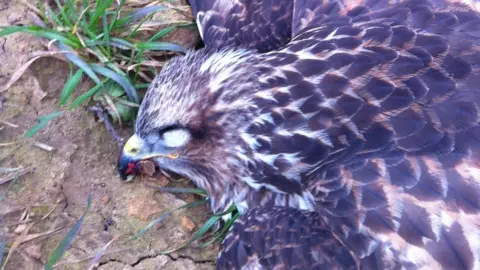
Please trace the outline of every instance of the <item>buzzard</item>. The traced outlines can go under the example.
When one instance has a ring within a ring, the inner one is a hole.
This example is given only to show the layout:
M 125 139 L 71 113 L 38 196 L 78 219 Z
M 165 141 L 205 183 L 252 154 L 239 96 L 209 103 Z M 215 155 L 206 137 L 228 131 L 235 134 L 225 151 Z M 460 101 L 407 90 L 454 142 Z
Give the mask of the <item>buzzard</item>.
M 212 211 L 219 213 L 235 203 L 242 214 L 225 239 L 217 264 L 217 269 L 480 269 L 480 15 L 473 7 L 445 0 L 359 0 L 353 1 L 297 0 L 190 0 L 205 47 L 171 60 L 154 79 L 141 104 L 134 134 L 125 145 L 118 162 L 118 169 L 123 178 L 137 172 L 135 162 L 151 158 L 158 167 L 186 176 L 208 192 Z

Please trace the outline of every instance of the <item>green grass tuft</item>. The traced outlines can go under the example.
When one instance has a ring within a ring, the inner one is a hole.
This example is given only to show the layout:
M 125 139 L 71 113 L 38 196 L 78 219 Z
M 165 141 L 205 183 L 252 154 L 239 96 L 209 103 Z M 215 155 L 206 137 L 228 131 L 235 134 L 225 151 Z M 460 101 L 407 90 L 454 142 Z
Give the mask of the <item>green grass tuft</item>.
M 55 0 L 52 8 L 43 1 L 39 0 L 37 6 L 39 19 L 35 21 L 40 25 L 0 26 L 0 37 L 21 32 L 48 39 L 51 43 L 52 53 L 56 50 L 61 52 L 70 63 L 74 65 L 75 69 L 66 81 L 59 99 L 59 107 L 65 106 L 69 109 L 74 109 L 91 101 L 93 96 L 97 97 L 95 101 L 101 105 L 116 122 L 121 123 L 128 122 L 132 124 L 141 101 L 141 95 L 145 90 L 144 85 L 149 83 L 163 63 L 165 54 L 173 55 L 186 52 L 185 48 L 177 44 L 156 41 L 171 32 L 178 27 L 191 27 L 192 23 L 186 22 L 180 23 L 176 22 L 165 27 L 166 22 L 149 22 L 148 28 L 141 26 L 156 13 L 168 10 L 166 5 L 149 5 L 145 3 L 143 7 L 134 1 L 130 2 L 110 0 L 67 0 L 63 1 Z M 83 93 L 75 93 L 83 79 L 89 79 L 96 85 L 88 91 Z M 106 82 L 118 84 L 123 91 L 122 95 L 114 95 L 108 91 L 113 87 L 108 87 L 107 91 L 102 91 Z M 159 30 L 153 33 L 149 32 L 152 28 Z M 102 97 L 97 96 L 97 92 L 102 92 Z M 18 72 L 19 76 L 24 72 Z

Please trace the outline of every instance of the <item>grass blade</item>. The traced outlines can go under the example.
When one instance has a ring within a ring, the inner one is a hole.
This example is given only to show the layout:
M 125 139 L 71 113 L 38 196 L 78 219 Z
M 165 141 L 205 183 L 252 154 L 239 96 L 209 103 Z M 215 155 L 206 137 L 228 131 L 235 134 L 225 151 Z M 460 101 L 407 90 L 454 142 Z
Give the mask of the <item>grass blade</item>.
M 89 194 L 87 202 L 87 205 L 84 213 L 80 218 L 74 225 L 67 233 L 55 250 L 50 257 L 45 268 L 46 270 L 50 270 L 52 269 L 54 264 L 62 257 L 64 253 L 70 246 L 73 240 L 77 234 L 80 229 L 83 222 L 91 206 L 91 194 Z
M 129 49 L 133 48 L 133 44 L 125 40 L 118 38 L 113 38 L 112 37 L 111 42 L 112 45 L 124 50 L 129 50 Z
M 74 34 L 77 32 L 78 27 L 80 24 L 85 22 L 84 16 L 86 16 L 85 14 L 87 13 L 90 7 L 90 5 L 88 5 L 88 6 L 84 8 L 82 12 L 80 14 L 77 20 L 72 29 L 71 33 Z
M 43 6 L 43 1 L 41 0 L 37 0 L 37 7 L 41 14 L 42 19 L 43 19 L 45 24 L 48 24 L 49 23 L 48 18 L 45 11 L 44 4 Z
M 82 19 L 82 23 L 86 25 L 87 25 L 86 23 L 89 18 L 91 18 L 91 13 L 90 9 L 91 3 L 90 5 L 89 0 L 82 0 L 81 8 L 84 10 L 86 10 L 85 15 L 86 16 Z
M 117 98 L 119 99 L 114 100 L 120 104 L 127 106 L 127 107 L 138 108 L 141 106 L 138 104 L 127 101 L 121 98 Z
M 49 121 L 53 119 L 62 115 L 63 115 L 64 112 L 62 111 L 58 112 L 54 112 L 50 114 L 44 116 L 38 117 L 38 123 L 29 130 L 24 136 L 24 137 L 28 138 L 33 136 L 34 135 L 48 124 Z
M 88 91 L 84 93 L 75 99 L 72 103 L 69 108 L 70 110 L 74 109 L 79 106 L 83 104 L 96 93 L 102 88 L 102 84 L 98 84 L 92 88 Z M 104 83 L 108 80 L 106 80 L 102 82 Z
M 136 48 L 141 50 L 160 51 L 171 51 L 184 53 L 187 51 L 183 47 L 177 44 L 170 43 L 166 42 L 142 42 L 135 44 Z
M 127 0 L 120 0 L 120 2 L 115 12 L 112 20 L 109 26 L 109 31 L 113 31 L 112 30 L 115 26 L 119 17 L 119 15 L 126 1 Z
M 195 207 L 199 206 L 206 203 L 208 201 L 204 200 L 199 200 L 186 204 L 171 211 L 165 213 L 161 216 L 148 224 L 147 226 L 142 229 L 136 234 L 130 238 L 126 241 L 124 242 L 126 243 L 137 239 L 144 234 L 149 230 L 154 227 L 158 224 L 163 221 L 172 213 L 179 210 L 184 209 Z
M 135 27 L 130 33 L 127 37 L 129 38 L 133 38 L 145 22 L 152 19 L 154 15 L 155 14 L 152 14 L 142 19 Z
M 123 50 L 129 50 L 133 48 L 135 46 L 131 43 L 123 39 L 112 37 L 110 40 L 110 45 L 114 47 L 116 47 Z M 93 46 L 98 45 L 103 46 L 107 45 L 104 40 L 98 40 L 94 41 L 90 40 L 86 40 L 86 45 L 89 46 Z
M 129 15 L 130 17 L 131 15 L 131 22 L 135 22 L 139 20 L 152 13 L 168 9 L 164 6 L 156 5 L 152 5 L 154 6 L 150 6 L 138 9 L 134 12 Z
M 139 232 L 129 239 L 130 240 L 135 240 L 137 239 L 144 234 L 149 230 L 154 227 L 161 222 L 162 222 L 169 216 L 171 212 L 168 212 L 151 222 L 145 227 L 140 230 Z
M 124 17 L 117 20 L 114 26 L 115 27 L 119 27 L 124 26 L 124 25 L 133 23 L 143 18 L 152 13 L 163 10 L 166 10 L 167 8 L 163 6 L 155 5 L 153 6 L 152 6 L 141 8 L 130 14 Z
M 55 1 L 57 5 L 61 16 L 63 20 L 68 27 L 72 27 L 72 24 L 66 13 L 64 8 L 60 2 L 59 0 L 55 0 Z
M 96 266 L 107 249 L 117 238 L 114 238 L 110 241 L 96 252 L 95 256 L 90 263 L 90 265 L 88 268 L 88 270 L 92 270 L 95 269 Z
M 196 26 L 195 22 L 191 24 L 183 24 L 166 27 L 167 28 L 162 29 L 158 32 L 148 39 L 148 42 L 151 42 L 163 37 L 164 37 L 177 28 L 187 28 L 191 26 L 197 27 Z
M 25 169 L 21 167 L 14 168 L 10 168 L 0 167 L 0 173 L 6 173 L 15 172 Z
M 16 172 L 13 179 L 9 184 L 6 190 L 1 194 L 0 195 L 0 203 L 5 198 L 17 182 L 20 177 L 21 172 Z M 1 262 L 0 264 L 1 266 Z
M 204 243 L 199 246 L 200 248 L 204 248 L 210 245 L 215 242 L 220 240 L 224 237 L 231 227 L 236 220 L 237 220 L 240 215 L 241 214 L 237 212 L 234 216 L 227 221 L 219 232 L 210 240 Z
M 96 74 L 86 62 L 73 52 L 71 48 L 61 42 L 57 42 L 58 46 L 62 51 L 66 51 L 65 56 L 67 58 L 85 72 L 94 82 L 98 84 L 102 84 L 100 80 Z
M 5 260 L 5 262 L 1 270 L 4 270 L 10 258 L 14 252 L 18 247 L 24 240 L 28 233 L 35 223 L 30 223 L 24 230 L 15 240 L 11 246 L 9 251 Z
M 0 92 L 6 91 L 9 88 L 19 79 L 32 63 L 41 57 L 42 56 L 36 56 L 28 61 L 20 67 L 14 72 L 9 80 L 4 86 L 5 87 L 0 88 Z
M 32 26 L 14 26 L 4 27 L 2 31 L 0 31 L 0 37 L 19 32 L 27 33 L 32 35 L 46 38 L 50 40 L 57 40 L 75 48 L 78 48 L 82 45 L 77 41 L 69 38 L 65 36 L 61 33 L 53 30 L 47 30 L 39 26 L 35 26 L 31 25 Z
M 91 66 L 94 71 L 106 77 L 111 79 L 116 82 L 121 86 L 123 87 L 130 101 L 137 103 L 139 103 L 139 98 L 137 94 L 136 90 L 130 82 L 126 77 L 114 72 L 111 69 L 101 66 L 97 64 L 92 64 Z
M 149 87 L 150 85 L 150 83 L 145 83 L 143 84 L 137 84 L 133 85 L 136 87 L 134 88 L 144 89 Z
M 59 106 L 61 106 L 65 104 L 68 98 L 72 95 L 80 80 L 83 74 L 83 72 L 80 68 L 73 76 L 71 76 L 65 84 L 60 97 Z
M 58 15 L 54 13 L 52 9 L 51 9 L 49 5 L 46 5 L 46 13 L 47 17 L 51 23 L 53 27 L 61 27 L 62 25 L 61 21 L 59 20 Z
M 106 47 L 107 52 L 109 57 L 110 57 L 111 53 L 110 36 L 109 30 L 108 27 L 107 17 L 105 14 L 102 16 L 103 22 L 103 26 L 104 40 Z
M 155 34 L 150 38 L 149 38 L 148 42 L 152 42 L 160 38 L 164 37 L 174 30 L 177 26 L 171 26 L 160 30 L 160 31 Z
M 3 231 L 2 236 L 0 240 L 0 266 L 2 265 L 3 255 L 5 249 L 6 239 L 6 233 L 7 232 Z
M 237 208 L 235 204 L 232 204 L 226 211 L 212 215 L 215 216 L 221 217 L 223 216 L 231 213 L 237 210 Z
M 12 34 L 18 32 L 26 31 L 27 29 L 27 27 L 25 26 L 9 26 L 11 27 L 6 27 L 1 31 L 0 32 L 0 37 L 1 37 Z
M 95 8 L 94 13 L 91 18 L 90 23 L 88 28 L 90 29 L 94 29 L 97 26 L 100 16 L 102 16 L 102 14 L 105 14 L 106 9 L 112 5 L 113 1 L 114 0 L 104 0 L 102 1 L 97 1 L 97 4 Z
M 164 255 L 172 253 L 184 248 L 205 235 L 210 229 L 221 217 L 217 216 L 212 216 L 207 220 L 199 230 L 194 233 L 194 234 L 189 240 L 179 247 L 175 249 L 167 251 L 161 252 L 158 254 L 164 254 Z
M 37 55 L 31 59 L 18 68 L 12 75 L 8 82 L 2 87 L 0 88 L 0 92 L 6 91 L 9 88 L 19 79 L 20 79 L 23 74 L 28 68 L 32 63 L 41 57 L 51 56 L 54 57 L 56 53 L 57 54 L 61 53 L 63 52 L 49 52 L 39 51 L 41 52 L 37 52 L 33 53 L 33 55 Z
M 78 18 L 78 13 L 81 9 L 77 9 L 77 4 L 78 0 L 64 0 L 61 2 L 64 2 L 64 10 L 67 15 L 68 19 L 72 22 L 75 22 Z
M 173 193 L 182 193 L 191 194 L 195 194 L 203 196 L 207 195 L 206 194 L 206 192 L 204 190 L 195 188 L 184 188 L 166 187 L 157 188 L 157 189 L 162 192 Z

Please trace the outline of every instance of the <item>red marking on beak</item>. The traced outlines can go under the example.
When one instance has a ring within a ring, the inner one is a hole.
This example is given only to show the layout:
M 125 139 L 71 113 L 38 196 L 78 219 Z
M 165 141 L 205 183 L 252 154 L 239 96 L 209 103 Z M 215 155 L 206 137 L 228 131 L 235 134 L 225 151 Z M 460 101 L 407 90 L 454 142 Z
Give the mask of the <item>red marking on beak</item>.
M 127 167 L 126 173 L 127 175 L 134 174 L 136 173 L 137 169 L 136 164 L 131 162 L 129 163 L 128 164 L 128 169 Z

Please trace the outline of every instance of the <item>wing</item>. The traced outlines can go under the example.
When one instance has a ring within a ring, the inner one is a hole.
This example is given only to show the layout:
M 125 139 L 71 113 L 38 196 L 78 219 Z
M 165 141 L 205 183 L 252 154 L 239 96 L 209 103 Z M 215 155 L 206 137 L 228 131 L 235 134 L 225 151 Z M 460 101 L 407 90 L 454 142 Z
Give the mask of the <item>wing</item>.
M 293 6 L 293 1 L 289 0 L 282 0 L 278 1 L 272 0 L 263 1 L 257 0 L 240 0 L 236 1 L 224 0 L 190 0 L 193 12 L 197 20 L 197 24 L 204 43 L 208 46 L 216 47 L 233 46 L 255 49 L 259 51 L 264 52 L 279 48 L 287 43 L 291 38 L 291 29 Z
M 361 15 L 371 16 L 375 11 L 384 11 L 389 8 L 395 8 L 399 3 L 406 2 L 401 0 L 326 0 L 322 1 L 314 0 L 295 0 L 292 24 L 292 37 L 297 36 L 300 32 L 305 31 L 311 28 L 315 28 L 324 24 L 344 26 L 345 19 L 350 20 L 353 16 L 357 20 L 363 20 L 367 19 Z M 451 5 L 453 4 L 463 2 L 460 0 L 430 0 L 429 3 L 438 7 Z M 399 16 L 396 19 L 402 19 L 405 13 L 390 14 L 391 17 Z M 475 8 L 472 0 L 472 8 Z M 348 15 L 348 18 L 343 16 Z
M 270 0 L 240 0 L 236 1 L 224 0 L 190 0 L 191 7 L 204 43 L 208 46 L 217 47 L 234 46 L 255 49 L 261 52 L 267 52 L 280 48 L 288 43 L 291 39 L 300 33 L 323 24 L 334 25 L 344 25 L 347 14 L 348 20 L 355 16 L 357 20 L 365 20 L 375 12 L 396 5 L 400 0 L 316 0 L 282 0 L 278 1 Z M 432 0 L 437 6 L 446 5 L 450 2 L 458 2 L 454 0 Z M 401 20 L 404 13 L 388 15 Z M 385 14 L 377 14 L 372 17 L 377 17 Z
M 222 244 L 223 248 L 217 261 L 217 269 L 350 269 L 356 269 L 356 261 L 350 252 L 332 234 L 320 218 L 318 213 L 302 211 L 295 208 L 266 208 L 262 207 L 249 210 L 242 215 L 235 223 Z
M 372 258 L 381 246 L 390 245 L 387 250 L 401 252 L 402 259 L 414 266 L 431 266 L 436 269 L 474 269 L 479 267 L 480 151 L 480 18 L 478 13 L 462 5 L 438 5 L 419 0 L 359 13 L 350 11 L 317 25 L 309 24 L 298 31 L 292 40 L 284 49 L 265 54 L 262 69 L 266 75 L 262 79 L 264 91 L 260 91 L 252 98 L 262 112 L 247 131 L 258 153 L 257 160 L 275 172 L 281 172 L 280 177 L 263 176 L 259 181 L 285 191 L 301 189 L 311 191 L 318 205 L 318 210 L 337 237 L 366 264 L 375 262 Z

